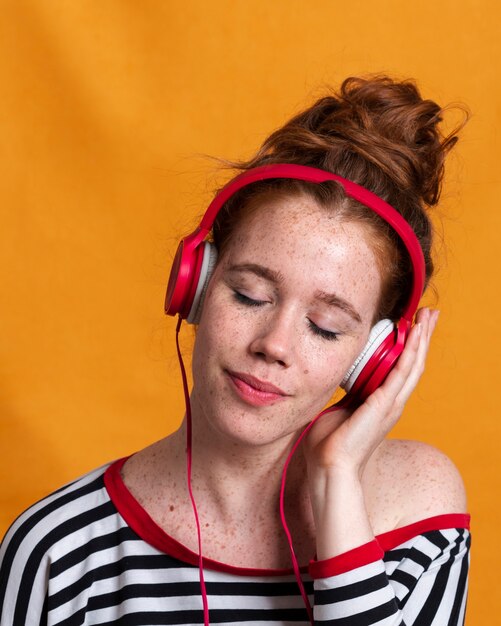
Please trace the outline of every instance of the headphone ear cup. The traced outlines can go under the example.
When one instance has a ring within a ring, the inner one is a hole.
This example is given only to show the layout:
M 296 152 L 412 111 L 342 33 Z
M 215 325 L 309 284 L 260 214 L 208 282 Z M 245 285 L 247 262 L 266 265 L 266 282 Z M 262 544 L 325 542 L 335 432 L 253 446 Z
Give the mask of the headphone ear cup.
M 179 314 L 184 318 L 183 313 L 187 296 L 189 292 L 192 279 L 194 260 L 194 256 L 193 247 L 186 245 L 190 238 L 184 238 L 179 244 L 171 267 L 165 299 L 164 308 L 166 314 L 173 316 Z
M 364 385 L 372 373 L 372 368 L 367 368 L 371 371 L 364 371 L 373 356 L 378 349 L 394 331 L 395 327 L 394 323 L 387 318 L 376 323 L 371 330 L 368 340 L 364 348 L 344 377 L 340 385 L 348 394 L 356 382 L 359 389 Z
M 204 299 L 211 276 L 216 265 L 218 256 L 216 247 L 211 242 L 203 242 L 203 256 L 198 281 L 193 301 L 186 319 L 187 323 L 194 324 L 198 324 L 200 320 Z

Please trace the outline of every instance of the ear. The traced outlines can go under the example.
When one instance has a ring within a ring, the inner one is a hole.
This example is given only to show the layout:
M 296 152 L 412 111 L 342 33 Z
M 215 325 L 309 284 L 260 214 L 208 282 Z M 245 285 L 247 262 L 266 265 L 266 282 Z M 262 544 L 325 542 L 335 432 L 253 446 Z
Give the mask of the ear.
M 189 324 L 197 324 L 199 323 L 206 291 L 212 274 L 217 262 L 217 250 L 213 244 L 209 242 L 204 242 L 203 258 L 198 282 L 192 306 L 186 320 Z
M 383 319 L 376 323 L 371 330 L 368 340 L 364 348 L 344 377 L 340 384 L 341 388 L 345 389 L 348 394 L 355 382 L 362 374 L 365 367 L 377 349 L 394 330 L 394 325 L 392 321 L 388 319 Z

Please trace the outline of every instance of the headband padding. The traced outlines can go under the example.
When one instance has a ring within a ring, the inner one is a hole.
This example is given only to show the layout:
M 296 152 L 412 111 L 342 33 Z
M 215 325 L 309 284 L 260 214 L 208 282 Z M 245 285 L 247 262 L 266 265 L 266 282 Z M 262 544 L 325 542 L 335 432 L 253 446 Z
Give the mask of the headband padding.
M 188 315 L 186 319 L 187 323 L 194 324 L 198 324 L 199 323 L 205 295 L 210 278 L 217 262 L 217 249 L 212 243 L 205 241 L 204 243 L 203 258 L 194 299 Z
M 362 371 L 369 361 L 377 349 L 383 342 L 394 330 L 394 325 L 392 321 L 388 319 L 383 319 L 376 323 L 371 330 L 368 340 L 364 348 L 344 377 L 339 386 L 349 392 Z

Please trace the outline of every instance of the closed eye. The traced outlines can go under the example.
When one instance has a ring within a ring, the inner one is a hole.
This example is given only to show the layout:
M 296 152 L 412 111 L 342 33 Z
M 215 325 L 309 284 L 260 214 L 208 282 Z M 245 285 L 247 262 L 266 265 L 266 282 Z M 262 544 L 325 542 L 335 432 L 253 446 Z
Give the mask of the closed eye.
M 324 339 L 331 341 L 336 341 L 339 337 L 339 333 L 333 331 L 329 331 L 320 327 L 315 324 L 310 320 L 308 320 L 309 325 L 314 334 Z
M 267 302 L 251 298 L 235 290 L 234 289 L 233 295 L 235 299 L 240 303 L 250 307 L 258 307 L 262 306 Z
M 310 320 L 308 320 L 309 326 L 313 333 L 318 336 L 329 341 L 334 341 L 338 340 L 340 333 L 324 329 L 318 326 Z M 239 291 L 233 290 L 233 296 L 236 301 L 248 307 L 260 307 L 266 304 L 267 301 L 250 298 Z

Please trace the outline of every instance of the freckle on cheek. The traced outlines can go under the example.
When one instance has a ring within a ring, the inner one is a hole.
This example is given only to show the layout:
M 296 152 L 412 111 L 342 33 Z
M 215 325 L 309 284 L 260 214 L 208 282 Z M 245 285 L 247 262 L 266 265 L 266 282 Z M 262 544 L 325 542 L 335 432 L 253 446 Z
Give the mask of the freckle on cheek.
M 303 373 L 306 375 L 309 374 L 309 370 L 307 369 L 305 369 Z

